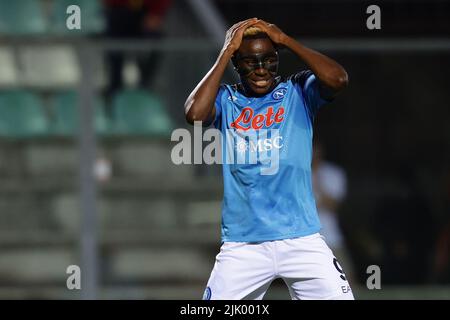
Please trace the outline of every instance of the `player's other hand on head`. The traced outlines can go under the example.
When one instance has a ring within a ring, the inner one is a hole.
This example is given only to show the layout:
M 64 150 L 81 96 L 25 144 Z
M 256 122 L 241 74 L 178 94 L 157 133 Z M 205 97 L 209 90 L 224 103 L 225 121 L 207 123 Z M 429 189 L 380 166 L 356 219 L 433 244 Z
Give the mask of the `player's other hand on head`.
M 287 36 L 281 29 L 274 24 L 267 22 L 263 20 L 259 20 L 258 22 L 254 24 L 254 27 L 258 27 L 259 28 L 266 33 L 273 42 L 278 45 L 283 45 L 285 40 Z
M 251 18 L 237 23 L 232 26 L 227 32 L 225 38 L 225 42 L 222 50 L 228 50 L 232 53 L 238 50 L 241 44 L 244 32 L 247 28 L 255 24 L 259 21 L 257 18 Z

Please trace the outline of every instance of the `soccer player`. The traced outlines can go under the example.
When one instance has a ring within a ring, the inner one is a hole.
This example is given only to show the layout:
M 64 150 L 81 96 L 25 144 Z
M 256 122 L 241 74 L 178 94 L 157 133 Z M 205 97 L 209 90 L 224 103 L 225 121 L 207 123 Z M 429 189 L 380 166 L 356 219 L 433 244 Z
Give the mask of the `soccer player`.
M 252 18 L 235 24 L 227 31 L 224 45 L 214 65 L 190 94 L 185 103 L 185 113 L 187 122 L 202 121 L 204 126 L 212 124 L 223 133 L 230 132 L 233 137 L 249 131 L 278 130 L 278 135 L 253 144 L 253 151 L 261 153 L 265 147 L 279 152 L 279 167 L 271 174 L 263 174 L 261 169 L 265 164 L 261 161 L 252 164 L 223 163 L 224 193 L 222 212 L 222 244 L 204 294 L 203 299 L 262 299 L 274 278 L 282 278 L 288 286 L 292 299 L 354 299 L 344 272 L 319 232 L 321 227 L 312 190 L 311 171 L 313 121 L 319 107 L 333 100 L 337 93 L 347 86 L 348 76 L 343 67 L 328 57 L 304 46 L 280 30 L 277 26 L 256 18 Z M 286 47 L 308 65 L 309 70 L 300 71 L 284 79 L 277 76 L 278 62 L 278 49 Z M 233 85 L 221 85 L 221 79 L 230 59 L 240 77 L 240 83 Z M 252 149 L 251 145 L 243 151 Z

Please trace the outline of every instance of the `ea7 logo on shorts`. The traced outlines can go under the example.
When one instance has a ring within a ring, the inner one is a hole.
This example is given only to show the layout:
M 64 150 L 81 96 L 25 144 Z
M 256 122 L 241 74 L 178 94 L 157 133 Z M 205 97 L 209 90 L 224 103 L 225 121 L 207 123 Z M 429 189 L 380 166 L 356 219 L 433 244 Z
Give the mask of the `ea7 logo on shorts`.
M 273 99 L 278 100 L 283 99 L 287 91 L 287 89 L 285 88 L 281 88 L 273 92 L 272 97 Z
M 203 298 L 201 299 L 206 300 L 210 300 L 211 298 L 211 292 L 212 294 L 210 287 L 206 287 L 205 292 L 204 290 Z

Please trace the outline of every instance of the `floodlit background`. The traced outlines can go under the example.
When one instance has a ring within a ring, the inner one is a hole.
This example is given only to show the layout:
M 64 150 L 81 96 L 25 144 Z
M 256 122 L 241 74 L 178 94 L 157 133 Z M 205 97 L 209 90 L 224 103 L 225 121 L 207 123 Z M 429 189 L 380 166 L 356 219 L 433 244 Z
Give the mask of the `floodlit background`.
M 368 30 L 366 24 L 368 3 L 357 1 L 280 1 L 186 0 L 174 1 L 116 0 L 0 0 L 0 299 L 68 299 L 91 298 L 134 299 L 200 299 L 220 247 L 220 215 L 222 191 L 221 168 L 217 166 L 172 164 L 170 134 L 176 128 L 193 128 L 185 124 L 183 105 L 186 97 L 215 61 L 226 31 L 235 22 L 254 16 L 276 24 L 283 30 L 303 43 L 332 57 L 345 67 L 350 77 L 350 85 L 334 102 L 320 111 L 315 123 L 315 138 L 321 143 L 324 158 L 339 172 L 338 187 L 334 184 L 335 214 L 342 237 L 337 249 L 350 278 L 356 299 L 450 299 L 450 96 L 448 76 L 450 72 L 450 3 L 443 1 L 377 1 L 381 8 L 381 30 Z M 284 50 L 281 54 L 280 74 L 288 75 L 304 68 L 304 63 Z M 67 290 L 68 265 L 81 266 L 82 290 Z M 381 269 L 381 290 L 368 290 L 366 268 L 377 264 Z M 69 30 L 66 25 L 68 5 L 81 7 L 81 30 Z M 267 299 L 288 299 L 287 287 L 277 279 L 268 291 Z M 237 80 L 230 67 L 223 82 Z

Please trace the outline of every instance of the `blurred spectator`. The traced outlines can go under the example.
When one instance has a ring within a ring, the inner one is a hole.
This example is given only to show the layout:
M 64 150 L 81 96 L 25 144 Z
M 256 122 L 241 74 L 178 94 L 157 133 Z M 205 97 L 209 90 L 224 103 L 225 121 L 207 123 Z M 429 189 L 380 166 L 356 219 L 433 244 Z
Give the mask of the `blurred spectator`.
M 397 177 L 401 183 L 400 188 L 394 188 L 391 192 L 389 187 L 384 190 L 385 194 L 377 207 L 375 219 L 376 234 L 380 237 L 382 247 L 381 268 L 383 276 L 383 283 L 388 284 L 401 285 L 423 284 L 429 280 L 432 255 L 434 251 L 433 246 L 435 242 L 434 219 L 423 192 L 419 187 L 415 168 L 408 168 L 407 163 L 397 170 Z
M 437 237 L 436 246 L 436 250 L 433 263 L 433 268 L 432 281 L 439 284 L 450 284 L 450 217 L 446 217 L 445 223 L 443 223 L 439 230 Z M 447 173 L 443 175 L 444 177 L 444 209 L 446 212 L 450 212 L 450 166 L 445 169 Z
M 436 245 L 436 253 L 434 261 L 433 279 L 432 279 L 435 283 L 442 284 L 450 284 L 450 220 L 441 230 L 441 232 L 439 233 Z
M 339 220 L 338 209 L 345 197 L 347 192 L 347 180 L 345 171 L 337 165 L 325 160 L 325 151 L 323 145 L 319 142 L 315 140 L 313 151 L 312 169 L 313 171 L 313 187 L 319 216 L 322 226 L 321 234 L 325 237 L 326 242 L 332 250 L 339 262 L 342 266 L 350 282 L 354 281 L 353 272 L 353 266 L 348 251 L 346 247 Z
M 103 0 L 105 8 L 106 25 L 106 36 L 110 38 L 129 39 L 160 39 L 163 35 L 162 28 L 164 18 L 171 4 L 171 0 Z M 136 62 L 140 71 L 139 86 L 146 88 L 150 87 L 155 74 L 155 70 L 160 60 L 161 52 L 152 51 L 136 55 Z M 122 72 L 127 55 L 121 52 L 110 52 L 107 57 L 110 70 L 110 84 L 106 94 L 109 96 L 123 87 L 123 83 Z

